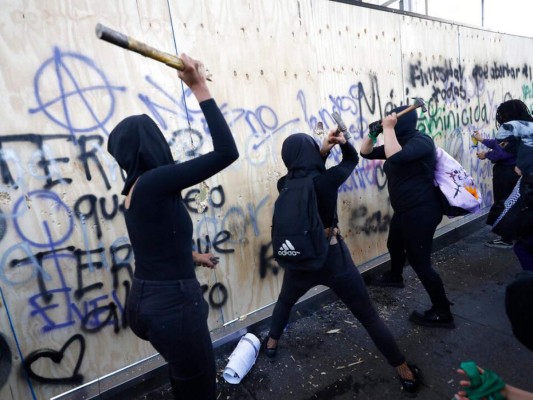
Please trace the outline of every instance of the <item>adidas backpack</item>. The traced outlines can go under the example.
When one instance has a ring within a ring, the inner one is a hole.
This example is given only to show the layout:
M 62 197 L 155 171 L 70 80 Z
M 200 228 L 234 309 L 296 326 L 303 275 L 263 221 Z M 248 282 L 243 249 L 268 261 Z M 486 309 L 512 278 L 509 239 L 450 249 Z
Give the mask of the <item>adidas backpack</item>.
M 274 205 L 274 210 L 272 222 L 272 237 L 273 255 L 278 264 L 286 269 L 311 271 L 320 269 L 325 262 L 329 246 L 323 225 L 318 212 L 317 200 L 313 180 L 316 174 L 298 178 L 286 177 L 285 184 Z

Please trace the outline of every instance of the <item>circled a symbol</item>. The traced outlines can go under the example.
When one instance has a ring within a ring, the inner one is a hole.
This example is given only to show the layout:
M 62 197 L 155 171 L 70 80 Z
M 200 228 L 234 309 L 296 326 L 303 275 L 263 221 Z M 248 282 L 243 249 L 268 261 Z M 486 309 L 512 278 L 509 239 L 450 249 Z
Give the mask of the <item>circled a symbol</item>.
M 73 230 L 73 219 L 71 210 L 59 197 L 56 193 L 44 190 L 37 190 L 20 197 L 16 203 L 13 210 L 13 219 L 15 230 L 20 237 L 35 247 L 46 248 L 58 246 L 65 242 L 70 236 Z M 54 238 L 54 234 L 59 237 Z M 29 211 L 33 209 L 33 213 Z

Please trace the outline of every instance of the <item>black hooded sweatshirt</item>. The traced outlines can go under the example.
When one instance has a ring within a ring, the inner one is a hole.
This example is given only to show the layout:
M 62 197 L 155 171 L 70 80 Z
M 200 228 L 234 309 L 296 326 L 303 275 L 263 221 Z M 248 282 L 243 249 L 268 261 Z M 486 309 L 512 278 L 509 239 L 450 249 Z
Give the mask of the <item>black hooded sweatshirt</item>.
M 155 122 L 146 115 L 138 115 L 129 117 L 120 122 L 111 132 L 108 142 L 108 150 L 127 174 L 122 194 L 127 195 L 136 181 L 131 198 L 130 208 L 125 211 L 125 220 L 135 259 L 135 278 L 154 281 L 188 279 L 195 277 L 192 255 L 192 243 L 193 227 L 191 219 L 183 203 L 181 195 L 182 190 L 206 180 L 229 165 L 238 158 L 238 152 L 230 130 L 214 99 L 210 99 L 199 103 L 204 115 L 212 138 L 214 150 L 206 154 L 185 162 L 175 164 L 168 144 Z
M 338 190 L 342 184 L 351 174 L 358 162 L 358 156 L 356 151 L 352 145 L 347 141 L 344 145 L 340 145 L 342 153 L 342 161 L 337 165 L 326 170 L 325 166 L 325 162 L 327 158 L 323 158 L 320 154 L 320 149 L 318 145 L 311 136 L 303 133 L 299 133 L 288 136 L 284 142 L 282 148 L 282 158 L 288 170 L 288 174 L 278 180 L 277 186 L 278 192 L 283 189 L 286 177 L 301 177 L 311 173 L 320 173 L 313 180 L 317 197 L 317 203 L 320 216 L 324 227 L 332 227 L 336 226 L 337 220 L 337 215 L 336 210 L 337 206 Z
M 402 149 L 390 157 L 386 158 L 384 146 L 377 146 L 368 154 L 361 154 L 362 157 L 369 159 L 386 159 L 383 168 L 388 180 L 388 189 L 392 208 L 396 212 L 405 212 L 417 206 L 435 204 L 436 207 L 440 207 L 440 202 L 434 182 L 434 171 L 436 160 L 435 144 L 430 136 L 423 134 L 416 129 L 417 119 L 417 114 L 414 110 L 398 118 L 395 128 L 396 137 Z M 397 113 L 408 107 L 403 106 L 392 110 Z

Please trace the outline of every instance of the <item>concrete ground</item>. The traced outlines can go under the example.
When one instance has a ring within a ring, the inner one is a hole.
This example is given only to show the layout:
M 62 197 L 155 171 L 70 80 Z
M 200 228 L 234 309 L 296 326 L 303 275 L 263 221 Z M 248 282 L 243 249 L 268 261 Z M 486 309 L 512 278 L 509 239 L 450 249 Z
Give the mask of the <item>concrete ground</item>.
M 426 400 L 449 400 L 457 390 L 460 377 L 455 371 L 462 361 L 474 360 L 481 366 L 494 370 L 507 382 L 533 392 L 532 368 L 533 354 L 514 338 L 504 308 L 505 287 L 521 269 L 512 250 L 487 248 L 482 244 L 493 237 L 488 227 L 481 225 L 474 233 L 434 253 L 433 258 L 434 266 L 440 273 L 453 306 L 457 328 L 453 330 L 419 327 L 409 322 L 408 317 L 413 309 L 423 310 L 429 307 L 429 301 L 426 293 L 410 267 L 406 268 L 404 289 L 369 287 L 371 297 L 410 362 L 415 363 L 422 371 L 423 385 L 417 397 Z M 395 370 L 388 365 L 370 340 L 366 332 L 341 302 L 332 297 L 332 302 L 311 311 L 296 311 L 279 344 L 278 357 L 273 363 L 262 352 L 248 375 L 237 385 L 231 385 L 222 378 L 222 372 L 236 343 L 229 343 L 217 349 L 218 385 L 218 400 L 293 400 L 401 399 L 407 396 L 400 389 Z M 154 388 L 138 388 L 135 396 L 129 397 L 138 400 L 172 399 L 168 382 L 163 382 Z M 253 332 L 262 339 L 268 333 L 267 325 Z M 372 278 L 373 271 L 365 274 L 366 281 Z

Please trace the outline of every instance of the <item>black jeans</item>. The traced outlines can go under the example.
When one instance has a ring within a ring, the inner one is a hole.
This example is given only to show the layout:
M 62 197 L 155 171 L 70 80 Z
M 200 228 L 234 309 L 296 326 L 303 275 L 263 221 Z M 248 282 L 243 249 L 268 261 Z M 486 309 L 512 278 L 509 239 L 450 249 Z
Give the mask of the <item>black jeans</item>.
M 285 270 L 281 291 L 273 312 L 269 336 L 274 339 L 279 339 L 288 321 L 291 309 L 298 300 L 302 296 L 310 289 L 320 284 L 330 287 L 362 324 L 379 350 L 391 365 L 396 367 L 405 362 L 405 357 L 400 351 L 392 334 L 377 313 L 371 301 L 362 278 L 352 259 L 346 244 L 339 236 L 338 244 L 330 246 L 324 267 L 316 272 Z
M 493 176 L 492 180 L 493 184 L 493 204 L 491 207 L 487 216 L 487 224 L 492 226 L 504 209 L 504 202 L 512 192 L 519 178 L 519 177 L 514 170 L 514 165 L 508 165 L 494 164 L 493 169 Z M 502 236 L 503 241 L 512 242 L 511 238 Z
M 447 312 L 450 308 L 450 304 L 446 296 L 442 280 L 439 275 L 433 268 L 431 262 L 432 243 L 434 234 L 438 225 L 442 219 L 442 211 L 439 204 L 431 204 L 414 208 L 408 211 L 394 214 L 391 220 L 387 246 L 391 259 L 391 276 L 401 278 L 406 261 L 408 260 L 428 294 L 432 303 L 438 310 Z
M 200 399 L 211 400 L 216 399 L 216 376 L 215 363 L 212 343 L 207 323 L 208 310 L 209 306 L 203 297 L 199 282 L 195 279 L 188 279 L 173 281 L 153 281 L 141 280 L 134 278 L 131 291 L 127 301 L 126 314 L 132 331 L 141 339 L 148 340 L 167 362 L 174 396 L 179 400 L 196 400 Z

